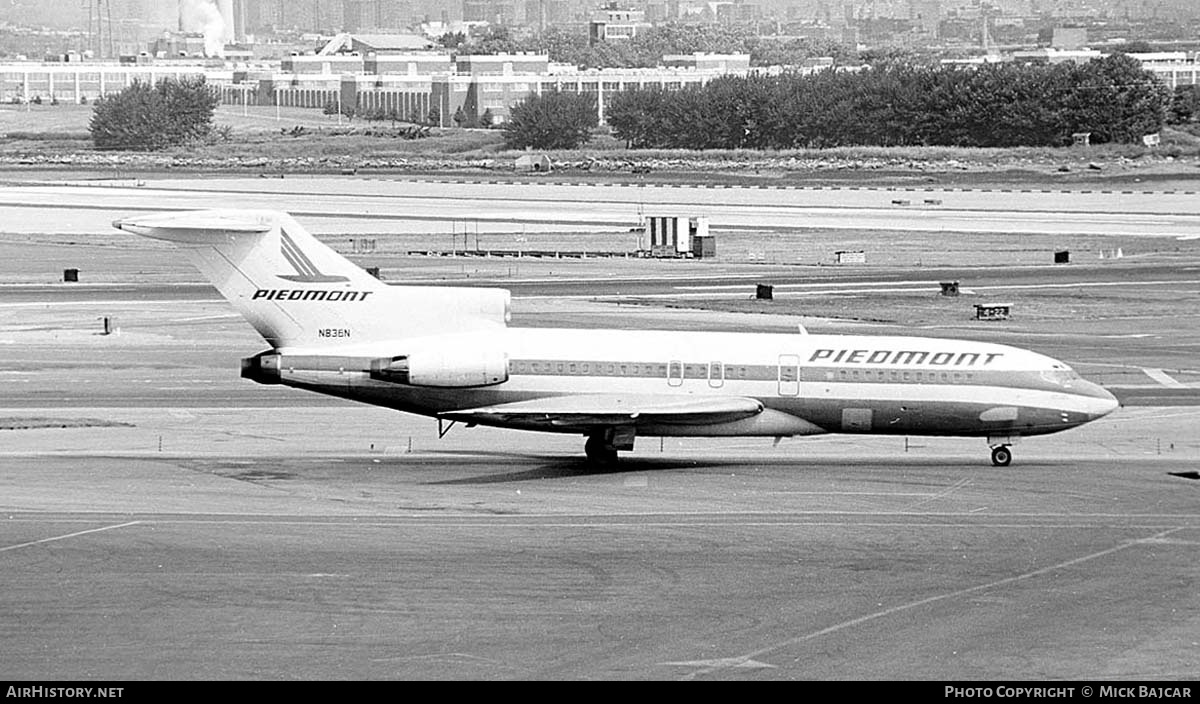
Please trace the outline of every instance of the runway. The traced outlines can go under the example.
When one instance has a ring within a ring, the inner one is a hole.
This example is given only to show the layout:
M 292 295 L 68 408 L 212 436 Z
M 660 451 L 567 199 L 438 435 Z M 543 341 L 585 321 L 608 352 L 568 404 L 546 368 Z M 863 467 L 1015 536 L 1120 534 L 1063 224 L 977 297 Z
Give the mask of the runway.
M 53 223 L 41 221 L 33 225 L 49 232 L 86 232 L 91 224 L 146 211 L 234 207 L 284 209 L 300 219 L 324 221 L 315 231 L 342 234 L 430 233 L 444 231 L 438 224 L 463 231 L 521 225 L 529 232 L 569 229 L 579 232 L 620 231 L 637 225 L 643 215 L 706 216 L 714 228 L 765 231 L 790 230 L 798 227 L 824 229 L 886 229 L 895 231 L 1175 237 L 1200 235 L 1200 217 L 1194 210 L 1195 192 L 1075 189 L 989 189 L 985 191 L 926 188 L 892 189 L 698 188 L 496 181 L 488 183 L 410 179 L 317 177 L 287 180 L 251 178 L 215 179 L 155 179 L 136 182 L 77 181 L 0 187 L 0 212 L 11 231 L 22 231 L 30 209 L 53 207 L 57 212 Z
M 618 469 L 598 472 L 582 461 L 582 438 L 458 426 L 439 439 L 435 421 L 239 379 L 239 360 L 267 347 L 197 275 L 156 245 L 137 250 L 93 221 L 72 235 L 77 217 L 156 203 L 157 191 L 143 200 L 88 201 L 78 210 L 43 209 L 33 201 L 12 207 L 28 215 L 0 235 L 0 389 L 0 663 L 14 680 L 619 680 L 1194 680 L 1200 628 L 1200 432 L 1196 258 L 1190 244 L 1088 266 L 995 267 L 951 251 L 946 268 L 838 270 L 753 263 L 570 262 L 471 264 L 385 253 L 384 266 L 424 281 L 513 288 L 514 324 L 794 331 L 800 317 L 815 331 L 914 332 L 998 341 L 1037 349 L 1069 362 L 1087 377 L 1146 400 L 1074 431 L 1021 441 L 1008 468 L 991 467 L 983 440 L 845 436 L 786 439 L 641 439 Z M 1012 295 L 1021 314 L 1000 325 L 969 320 L 970 301 Z M 740 299 L 766 273 L 779 288 L 779 308 L 721 308 L 717 302 Z M 933 288 L 944 277 L 959 278 L 982 293 L 947 302 Z M 1178 216 L 1168 198 L 1117 208 L 1122 218 L 1158 208 L 1163 219 Z M 665 310 L 657 304 L 670 299 L 711 302 L 713 309 Z M 84 285 L 61 284 L 61 268 L 83 261 Z M 1109 235 L 1083 233 L 1076 242 L 1106 249 Z M 929 247 L 935 233 L 913 237 L 913 252 Z M 120 334 L 101 334 L 105 315 L 117 320 Z

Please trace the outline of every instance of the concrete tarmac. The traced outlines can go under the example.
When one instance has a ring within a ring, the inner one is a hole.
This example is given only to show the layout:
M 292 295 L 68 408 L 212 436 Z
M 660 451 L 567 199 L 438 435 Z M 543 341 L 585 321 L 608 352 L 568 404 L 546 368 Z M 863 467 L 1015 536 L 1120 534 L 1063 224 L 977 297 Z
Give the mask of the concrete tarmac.
M 106 415 L 126 427 L 23 430 L 0 459 L 0 606 L 5 614 L 0 650 L 6 676 L 15 679 L 713 679 L 1192 680 L 1200 650 L 1200 598 L 1195 589 L 1200 542 L 1200 452 L 1195 445 L 1155 449 L 1140 433 L 1147 427 L 1194 427 L 1197 410 L 1125 409 L 1104 423 L 1017 445 L 1013 467 L 993 469 L 981 441 L 819 437 L 773 445 L 769 440 L 643 440 L 618 470 L 596 471 L 580 460 L 580 439 L 458 427 L 439 442 L 426 421 L 368 408 L 75 410 L 57 415 Z M 36 448 L 38 435 L 53 436 L 54 450 Z

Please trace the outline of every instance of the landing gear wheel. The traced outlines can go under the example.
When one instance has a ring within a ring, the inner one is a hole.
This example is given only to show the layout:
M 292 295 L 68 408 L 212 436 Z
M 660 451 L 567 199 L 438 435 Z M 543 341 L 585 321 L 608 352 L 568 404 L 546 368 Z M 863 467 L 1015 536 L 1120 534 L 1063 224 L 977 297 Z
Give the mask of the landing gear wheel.
M 617 463 L 617 450 L 608 445 L 603 436 L 594 435 L 589 436 L 585 444 L 585 453 L 589 461 L 595 464 L 602 465 L 609 465 Z
M 1011 462 L 1012 458 L 1012 454 L 1008 446 L 1001 445 L 992 448 L 991 459 L 994 466 L 1008 466 Z

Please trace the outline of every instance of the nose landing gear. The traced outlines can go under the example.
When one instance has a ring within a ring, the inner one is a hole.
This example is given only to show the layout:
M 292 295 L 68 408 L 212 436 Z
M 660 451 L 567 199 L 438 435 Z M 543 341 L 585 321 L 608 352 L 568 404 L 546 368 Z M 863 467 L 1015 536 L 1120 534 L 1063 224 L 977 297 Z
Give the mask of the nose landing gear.
M 991 458 L 993 465 L 1002 467 L 1010 464 L 1013 457 L 1008 445 L 997 445 L 992 447 L 991 454 Z

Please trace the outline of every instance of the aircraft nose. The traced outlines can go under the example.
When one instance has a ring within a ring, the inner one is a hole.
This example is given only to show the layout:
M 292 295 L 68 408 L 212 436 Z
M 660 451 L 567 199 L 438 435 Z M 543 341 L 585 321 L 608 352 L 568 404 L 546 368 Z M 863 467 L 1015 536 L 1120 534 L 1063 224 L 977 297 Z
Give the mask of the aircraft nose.
M 1110 392 L 1097 384 L 1089 382 L 1083 382 L 1082 387 L 1077 389 L 1087 400 L 1085 413 L 1093 420 L 1109 414 L 1118 408 L 1120 404 L 1117 398 Z

